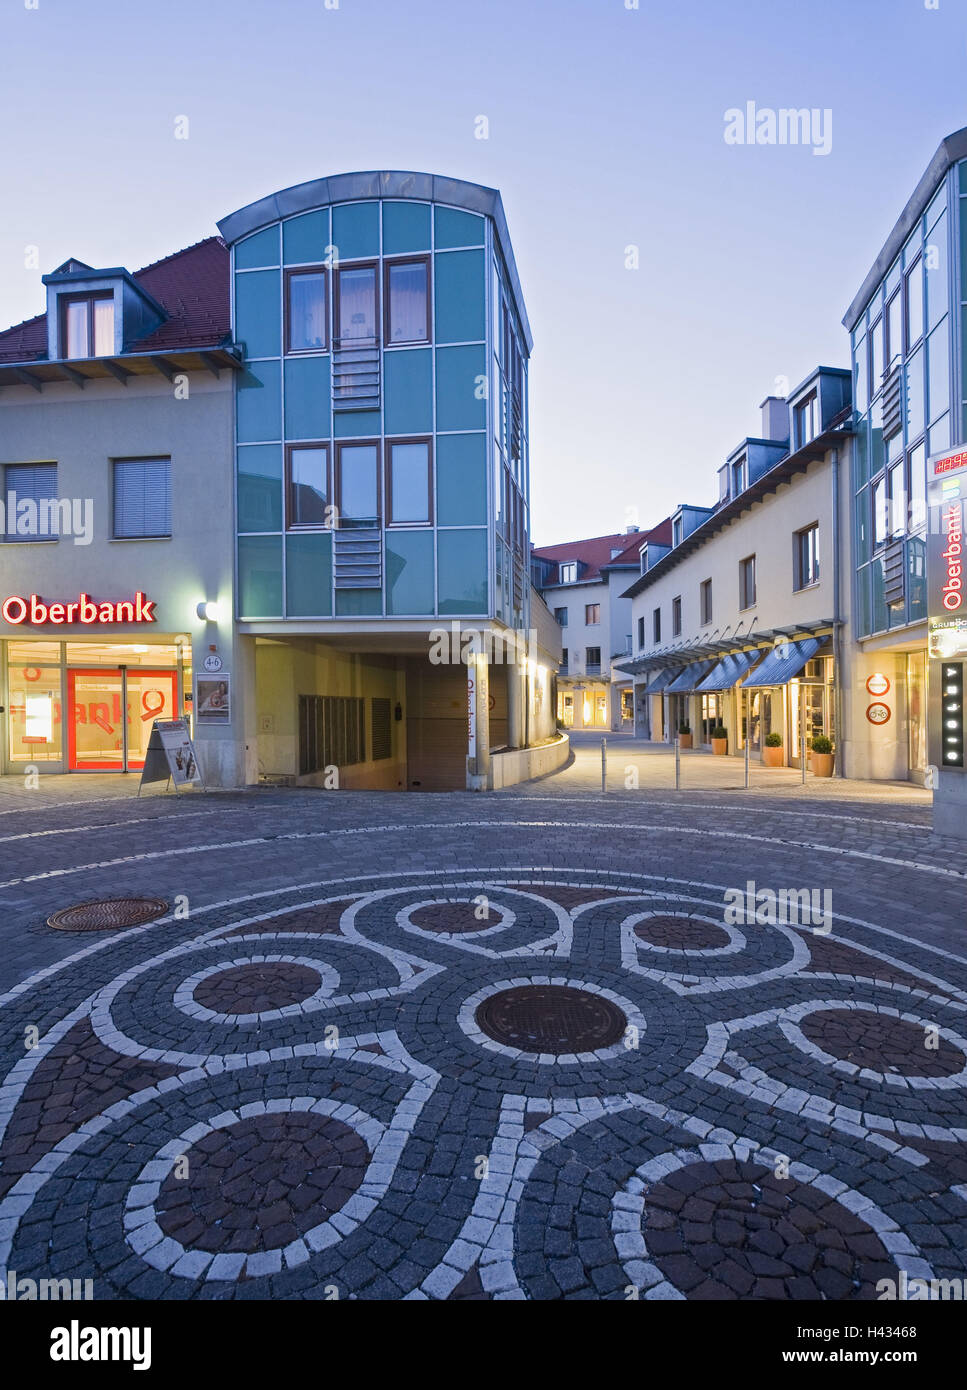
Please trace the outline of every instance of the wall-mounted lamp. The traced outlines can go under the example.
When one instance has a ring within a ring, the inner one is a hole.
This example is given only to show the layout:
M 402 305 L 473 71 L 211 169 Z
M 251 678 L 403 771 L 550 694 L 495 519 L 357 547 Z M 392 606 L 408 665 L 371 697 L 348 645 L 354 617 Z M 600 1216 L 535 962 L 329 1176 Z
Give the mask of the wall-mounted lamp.
M 214 601 L 203 601 L 198 603 L 196 610 L 197 615 L 200 620 L 208 622 L 218 622 L 220 615 L 220 611 L 219 604 Z

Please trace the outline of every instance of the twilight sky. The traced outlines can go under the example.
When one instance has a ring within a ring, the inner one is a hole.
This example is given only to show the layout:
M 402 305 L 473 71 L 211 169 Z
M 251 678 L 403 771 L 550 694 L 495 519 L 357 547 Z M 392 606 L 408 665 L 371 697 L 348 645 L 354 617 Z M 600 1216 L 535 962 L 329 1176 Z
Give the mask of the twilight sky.
M 96 266 L 139 267 L 215 232 L 215 220 L 260 196 L 305 179 L 358 169 L 395 168 L 438 172 L 501 188 L 535 340 L 531 371 L 532 533 L 540 545 L 656 522 L 681 501 L 712 502 L 716 468 L 742 436 L 759 433 L 759 403 L 781 377 L 794 387 L 816 364 L 848 364 L 842 315 L 942 137 L 967 124 L 967 0 L 676 0 L 447 0 L 24 0 L 0 0 L 0 327 L 43 309 L 41 276 L 72 254 Z M 726 111 L 815 107 L 825 155 L 808 146 L 726 144 Z M 39 247 L 39 268 L 25 268 L 25 248 Z M 174 138 L 180 116 L 189 117 L 189 139 Z M 637 247 L 638 270 L 626 268 L 628 247 Z M 475 138 L 484 115 L 490 138 Z

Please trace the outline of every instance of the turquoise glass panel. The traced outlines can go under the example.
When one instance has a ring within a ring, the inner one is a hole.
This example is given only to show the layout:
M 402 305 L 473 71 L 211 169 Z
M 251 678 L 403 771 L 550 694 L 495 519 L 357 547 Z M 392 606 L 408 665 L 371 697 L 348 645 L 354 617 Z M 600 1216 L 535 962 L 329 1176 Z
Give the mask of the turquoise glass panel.
M 384 352 L 384 373 L 385 379 L 384 402 L 385 431 L 388 435 L 429 433 L 433 429 L 431 349 L 403 349 Z
M 907 621 L 911 622 L 925 620 L 927 616 L 926 572 L 926 543 L 918 537 L 911 537 L 906 542 L 908 608 Z
M 334 434 L 336 438 L 371 438 L 380 434 L 380 416 L 378 411 L 336 411 L 334 415 Z
M 278 357 L 281 352 L 281 329 L 280 270 L 267 270 L 235 275 L 235 338 L 245 345 L 246 357 L 251 358 Z
M 380 616 L 382 611 L 382 591 L 378 589 L 362 590 L 336 590 L 335 617 Z
M 486 403 L 485 348 L 481 345 L 437 349 L 437 428 L 442 431 L 486 429 Z
M 946 413 L 937 421 L 931 425 L 928 436 L 928 453 L 932 455 L 942 452 L 950 447 L 950 413 Z
M 467 614 L 482 615 L 487 613 L 487 530 L 442 530 L 438 530 L 438 610 L 440 614 Z
M 410 531 L 390 530 L 385 533 L 385 564 L 387 599 L 387 613 L 397 615 L 428 615 L 434 612 L 433 535 L 432 530 Z
M 276 360 L 256 363 L 249 366 L 237 379 L 237 438 L 240 443 L 267 441 L 281 439 L 281 379 L 280 362 Z
M 272 536 L 240 536 L 238 540 L 238 565 L 239 617 L 248 619 L 282 617 L 282 535 Z
M 284 263 L 288 265 L 295 264 L 320 264 L 326 260 L 326 249 L 329 243 L 329 218 L 327 210 L 319 210 L 286 220 L 282 225 Z
M 375 201 L 352 204 L 338 205 L 332 209 L 332 238 L 339 260 L 346 260 L 379 256 L 379 204 Z
M 869 422 L 868 417 L 863 417 L 857 421 L 854 442 L 853 486 L 855 491 L 869 481 L 870 476 L 869 463 Z
M 929 418 L 932 422 L 948 410 L 950 405 L 948 320 L 945 320 L 930 336 L 927 343 L 928 393 Z
M 961 297 L 967 300 L 967 198 L 959 201 L 959 221 L 960 275 Z
M 858 635 L 864 636 L 869 635 L 872 630 L 871 623 L 871 611 L 870 594 L 871 574 L 870 565 L 865 565 L 857 571 L 856 582 L 857 628 Z
M 871 527 L 870 522 L 871 514 L 870 487 L 864 487 L 855 498 L 854 509 L 855 563 L 859 565 L 869 561 L 871 554 Z
M 909 359 L 906 368 L 906 395 L 907 443 L 913 443 L 923 431 L 925 421 L 924 349 L 922 345 Z M 875 473 L 878 462 L 874 459 L 870 470 Z
M 273 225 L 242 240 L 235 246 L 235 269 L 248 269 L 279 265 L 279 224 Z
M 290 358 L 285 361 L 285 430 L 287 439 L 328 439 L 330 435 L 330 360 L 328 356 Z
M 436 516 L 438 525 L 481 525 L 487 522 L 486 453 L 486 433 L 458 435 L 438 435 L 436 445 Z
M 330 616 L 332 612 L 332 538 L 329 532 L 289 533 L 286 538 L 286 617 L 305 617 Z
M 926 226 L 929 232 L 942 213 L 946 210 L 947 198 L 946 179 L 944 181 L 928 207 L 926 217 Z
M 434 273 L 436 339 L 438 343 L 481 341 L 485 335 L 485 296 L 484 253 L 480 251 L 463 251 L 440 254 L 434 257 Z
M 959 165 L 959 184 L 961 193 L 967 196 L 967 161 L 962 161 Z
M 485 237 L 485 229 L 484 218 L 464 211 L 440 207 L 435 207 L 435 245 L 436 249 L 472 246 L 483 246 Z
M 428 204 L 385 201 L 383 205 L 383 255 L 425 251 L 430 249 L 430 208 Z
M 872 583 L 872 631 L 877 632 L 887 630 L 889 626 L 889 616 L 885 598 L 885 580 L 884 563 L 882 557 L 876 557 L 870 567 Z
M 240 532 L 265 532 L 281 530 L 283 525 L 282 484 L 282 447 L 278 444 L 240 446 L 237 452 L 238 464 L 237 496 L 238 500 L 238 528 Z

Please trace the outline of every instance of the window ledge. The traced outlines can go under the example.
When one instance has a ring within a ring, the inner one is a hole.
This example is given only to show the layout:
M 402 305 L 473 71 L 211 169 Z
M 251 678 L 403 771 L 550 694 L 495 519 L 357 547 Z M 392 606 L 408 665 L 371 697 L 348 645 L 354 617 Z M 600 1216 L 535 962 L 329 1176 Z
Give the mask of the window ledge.
M 143 536 L 121 537 L 113 536 L 109 538 L 109 543 L 135 543 L 165 541 L 170 541 L 173 537 L 169 534 L 164 536 Z

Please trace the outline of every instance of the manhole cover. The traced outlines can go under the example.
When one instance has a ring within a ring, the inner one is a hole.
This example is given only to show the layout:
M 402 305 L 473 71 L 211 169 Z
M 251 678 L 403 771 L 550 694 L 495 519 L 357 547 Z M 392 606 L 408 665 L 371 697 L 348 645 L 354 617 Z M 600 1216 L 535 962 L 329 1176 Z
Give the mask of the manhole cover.
M 104 931 L 140 925 L 162 916 L 168 909 L 168 902 L 159 899 L 149 898 L 123 898 L 119 899 L 92 901 L 74 905 L 56 912 L 46 922 L 51 928 L 68 931 Z
M 627 1024 L 625 1013 L 609 1000 L 591 992 L 567 986 L 549 985 L 534 985 L 506 989 L 484 999 L 476 1010 L 476 1021 L 481 1030 L 494 1041 L 526 1052 L 555 1054 L 593 1051 L 612 1045 L 623 1037 Z

